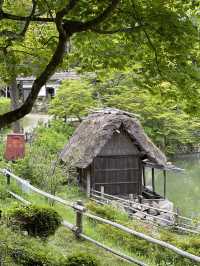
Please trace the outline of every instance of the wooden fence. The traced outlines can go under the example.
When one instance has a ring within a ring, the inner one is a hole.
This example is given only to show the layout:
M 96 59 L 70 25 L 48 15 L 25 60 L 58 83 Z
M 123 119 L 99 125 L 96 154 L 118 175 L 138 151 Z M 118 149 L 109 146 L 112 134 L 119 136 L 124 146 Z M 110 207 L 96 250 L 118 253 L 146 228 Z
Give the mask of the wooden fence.
M 102 191 L 91 190 L 91 195 L 92 199 L 98 203 L 103 204 L 112 204 L 113 202 L 117 203 L 120 207 L 131 212 L 132 212 L 132 216 L 133 218 L 137 218 L 137 216 L 133 213 L 138 213 L 143 215 L 142 221 L 143 220 L 147 220 L 148 222 L 152 222 L 151 221 L 155 224 L 159 225 L 163 223 L 166 225 L 164 226 L 172 227 L 177 230 L 189 233 L 196 234 L 200 234 L 200 224 L 194 225 L 192 219 L 187 217 L 182 216 L 175 212 L 164 209 L 157 208 L 149 205 L 140 203 L 135 201 L 131 198 L 130 200 L 107 194 Z M 148 210 L 154 210 L 159 213 L 167 214 L 172 217 L 174 218 L 171 220 L 154 215 L 148 213 Z
M 160 246 L 168 249 L 178 254 L 195 262 L 200 263 L 200 257 L 192 254 L 188 252 L 182 250 L 173 245 L 136 231 L 125 226 L 100 217 L 92 214 L 88 212 L 81 202 L 72 203 L 61 198 L 57 196 L 52 195 L 39 189 L 35 187 L 30 184 L 25 180 L 15 175 L 9 171 L 5 169 L 0 169 L 0 173 L 2 173 L 7 179 L 8 188 L 12 178 L 22 185 L 27 187 L 31 190 L 40 195 L 69 207 L 73 208 L 76 214 L 76 220 L 75 224 L 72 224 L 67 221 L 63 221 L 63 225 L 73 231 L 77 238 L 82 238 L 93 243 L 94 244 L 118 256 L 122 259 L 134 264 L 143 266 L 148 265 L 132 257 L 128 256 L 105 245 L 84 234 L 83 225 L 83 218 L 86 217 L 92 219 L 101 223 L 107 224 L 111 226 L 119 229 L 129 234 L 137 237 Z M 20 196 L 8 190 L 11 195 L 21 201 L 25 204 L 32 204 Z

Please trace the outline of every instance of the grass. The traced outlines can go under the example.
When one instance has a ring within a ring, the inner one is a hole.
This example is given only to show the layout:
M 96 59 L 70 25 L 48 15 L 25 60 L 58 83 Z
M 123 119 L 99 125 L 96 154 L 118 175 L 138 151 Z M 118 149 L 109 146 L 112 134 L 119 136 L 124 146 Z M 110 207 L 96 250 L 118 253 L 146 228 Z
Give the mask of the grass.
M 181 258 L 174 253 L 163 249 L 155 245 L 150 244 L 145 241 L 129 235 L 117 229 L 110 226 L 95 222 L 90 219 L 84 219 L 84 233 L 96 240 L 116 250 L 145 262 L 149 265 L 156 266 L 173 265 L 182 266 L 197 265 Z M 83 193 L 82 193 L 74 186 L 66 188 L 67 187 L 62 187 L 57 195 L 68 200 L 74 202 L 78 199 L 81 199 L 87 206 L 90 210 L 98 215 L 115 221 L 134 229 L 173 244 L 196 255 L 200 255 L 200 241 L 199 237 L 180 235 L 173 232 L 148 225 L 138 221 L 130 220 L 126 214 L 117 211 L 113 207 L 107 206 L 102 207 L 89 202 Z M 93 254 L 101 261 L 101 265 L 130 265 L 130 264 L 119 259 L 115 256 L 95 246 L 87 241 L 77 240 L 72 232 L 65 228 L 61 227 L 60 228 L 55 235 L 49 238 L 48 243 L 56 250 L 61 250 L 64 254 L 69 255 L 77 250 L 88 254 Z M 40 205 L 49 205 L 49 202 L 45 198 L 34 193 L 29 194 L 22 192 L 19 185 L 14 181 L 11 181 L 10 189 L 31 202 Z M 71 223 L 75 224 L 75 213 L 73 209 L 62 205 L 56 202 L 53 207 L 55 208 L 64 219 Z M 17 201 L 12 198 L 4 195 L 0 201 L 0 207 L 5 209 Z M 5 177 L 0 177 L 0 191 L 5 191 L 6 186 Z M 150 250 L 153 255 L 149 255 L 149 250 Z M 102 255 L 104 259 L 102 261 Z
M 168 265 L 179 266 L 193 266 L 197 265 L 190 261 L 186 260 L 172 252 L 147 242 L 108 225 L 93 221 L 90 219 L 84 218 L 84 233 L 94 239 L 116 250 L 145 262 L 149 265 L 154 266 L 164 266 Z M 100 216 L 117 222 L 135 230 L 165 241 L 183 249 L 189 252 L 200 256 L 200 237 L 180 235 L 170 231 L 162 229 L 140 222 L 134 220 L 130 220 L 126 214 L 116 210 L 115 208 L 108 206 L 101 207 L 88 201 L 84 193 L 80 192 L 76 186 L 71 185 L 69 186 L 59 186 L 57 195 L 64 199 L 75 203 L 80 198 L 90 211 Z M 73 233 L 69 230 L 61 226 L 57 231 L 55 235 L 48 238 L 47 243 L 52 249 L 54 254 L 61 253 L 67 256 L 77 251 L 96 256 L 102 266 L 125 266 L 130 264 L 109 253 L 87 241 L 77 240 Z M 35 193 L 26 193 L 22 191 L 20 184 L 12 180 L 9 189 L 31 202 L 38 205 L 49 205 L 49 201 L 42 196 Z M 5 192 L 8 188 L 5 177 L 0 175 L 0 207 L 6 214 L 6 209 L 18 202 Z M 75 213 L 73 209 L 55 202 L 53 206 L 64 219 L 75 225 Z M 37 176 L 43 181 L 46 175 L 42 175 L 40 168 L 37 168 L 43 158 L 41 157 L 37 158 L 39 146 L 35 145 L 36 158 L 39 160 L 36 165 L 34 160 L 31 167 L 37 170 Z M 5 167 L 2 154 L 4 149 L 2 143 L 0 143 L 0 167 Z M 45 149 L 51 144 L 51 148 L 55 150 L 54 143 L 47 138 Z M 43 137 L 40 143 L 44 144 L 47 132 L 46 128 L 42 135 Z M 24 238 L 34 242 L 36 246 L 40 244 L 40 240 L 35 241 L 27 236 Z M 43 165 L 45 166 L 43 170 L 48 170 L 49 167 L 44 159 Z M 27 171 L 25 163 L 22 168 Z M 14 165 L 19 168 L 20 164 Z
M 106 266 L 113 265 L 117 265 L 122 266 L 131 265 L 127 262 L 122 261 L 115 256 L 105 251 L 86 241 L 77 240 L 73 233 L 64 227 L 60 227 L 60 229 L 56 232 L 55 236 L 49 238 L 49 244 L 53 246 L 57 250 L 61 250 L 66 255 L 70 255 L 77 251 L 80 251 L 87 254 L 92 254 L 96 256 L 101 262 L 101 266 L 108 265 Z M 42 196 L 35 194 L 37 193 L 26 194 L 28 193 L 23 193 L 15 181 L 12 181 L 9 189 L 16 193 L 20 195 L 25 199 L 38 205 L 45 205 L 49 206 L 48 200 L 47 200 Z M 75 213 L 73 209 L 69 207 L 64 206 L 56 202 L 53 206 L 63 218 L 69 222 L 75 224 Z M 71 188 L 66 192 L 73 192 L 71 193 L 66 193 L 64 198 L 68 200 L 77 198 L 76 199 L 80 198 L 84 201 L 86 201 L 86 197 L 75 188 Z M 7 195 L 8 197 L 0 199 L 0 208 L 6 212 L 6 209 L 19 202 L 11 197 Z M 6 188 L 5 177 L 0 175 L 1 180 L 0 185 L 1 183 L 1 188 Z M 64 192 L 62 190 L 59 194 L 59 196 L 63 196 Z M 104 259 L 102 263 L 102 254 Z M 87 228 L 89 225 L 87 222 Z M 94 229 L 93 232 L 94 235 Z

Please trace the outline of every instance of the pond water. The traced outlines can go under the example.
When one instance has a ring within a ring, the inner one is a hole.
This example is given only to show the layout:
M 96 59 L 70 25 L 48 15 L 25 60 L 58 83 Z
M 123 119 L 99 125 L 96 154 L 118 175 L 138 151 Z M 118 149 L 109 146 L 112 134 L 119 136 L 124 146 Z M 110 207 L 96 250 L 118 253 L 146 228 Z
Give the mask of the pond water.
M 167 198 L 174 203 L 175 208 L 179 208 L 181 214 L 190 217 L 195 217 L 200 216 L 200 154 L 196 154 L 192 155 L 184 155 L 180 156 L 172 161 L 176 166 L 186 170 L 182 172 L 167 172 Z M 159 194 L 163 195 L 163 175 L 161 171 L 155 169 L 155 176 L 156 190 Z M 148 183 L 150 183 L 150 173 L 148 173 Z

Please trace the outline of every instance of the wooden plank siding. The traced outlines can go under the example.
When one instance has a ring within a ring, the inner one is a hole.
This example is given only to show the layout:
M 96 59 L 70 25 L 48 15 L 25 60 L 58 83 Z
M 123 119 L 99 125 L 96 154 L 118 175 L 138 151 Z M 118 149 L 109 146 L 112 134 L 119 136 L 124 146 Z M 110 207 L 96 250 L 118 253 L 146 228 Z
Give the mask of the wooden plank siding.
M 106 144 L 101 151 L 97 157 L 95 157 L 91 166 L 91 185 L 93 189 L 100 191 L 102 186 L 104 186 L 104 192 L 113 195 L 122 195 L 135 194 L 137 195 L 142 193 L 142 168 L 138 150 L 128 135 L 128 134 L 121 130 L 121 133 L 114 133 L 112 137 Z
M 105 193 L 111 194 L 113 195 L 117 194 L 121 195 L 126 194 L 141 194 L 141 169 L 139 160 L 138 156 L 129 155 L 127 156 L 112 156 L 96 157 L 92 165 L 92 187 L 96 190 L 100 191 L 100 186 L 104 186 Z

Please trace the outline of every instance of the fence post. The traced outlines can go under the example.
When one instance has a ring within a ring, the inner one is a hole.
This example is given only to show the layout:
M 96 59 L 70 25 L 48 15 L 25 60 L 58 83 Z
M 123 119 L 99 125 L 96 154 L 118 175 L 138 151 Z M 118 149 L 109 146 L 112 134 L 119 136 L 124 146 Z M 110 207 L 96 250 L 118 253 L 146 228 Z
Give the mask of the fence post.
M 7 184 L 9 187 L 10 183 L 10 178 L 11 180 L 10 175 L 11 174 L 6 173 L 7 180 Z
M 175 218 L 175 226 L 181 225 L 180 224 L 179 214 L 179 210 L 177 207 L 176 212 L 175 216 L 174 214 Z
M 82 233 L 83 229 L 83 213 L 85 210 L 83 202 L 80 200 L 78 200 L 75 206 L 74 207 L 75 211 L 76 209 L 76 225 L 75 234 L 77 238 L 80 238 L 80 234 Z
M 101 197 L 103 200 L 104 196 L 104 186 L 102 186 L 100 187 L 101 193 Z

